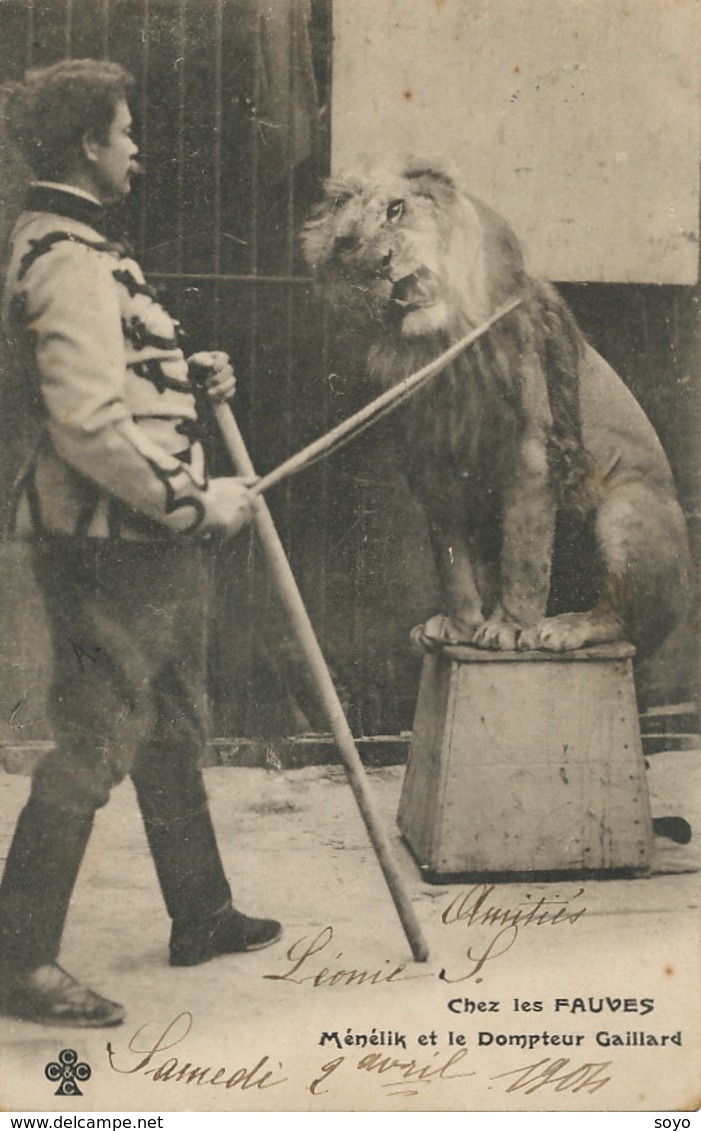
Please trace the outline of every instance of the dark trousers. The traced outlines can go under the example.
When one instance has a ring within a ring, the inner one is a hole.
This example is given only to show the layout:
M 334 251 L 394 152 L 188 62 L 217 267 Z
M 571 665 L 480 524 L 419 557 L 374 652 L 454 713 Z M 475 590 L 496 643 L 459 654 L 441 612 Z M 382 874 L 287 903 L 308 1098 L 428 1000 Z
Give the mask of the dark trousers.
M 231 897 L 213 831 L 199 762 L 206 739 L 206 631 L 208 572 L 201 548 L 184 540 L 146 543 L 48 540 L 35 548 L 34 572 L 44 597 L 54 648 L 50 708 L 55 747 L 35 768 L 29 800 L 19 819 L 0 888 L 0 962 L 33 966 L 56 959 L 68 905 L 97 809 L 107 803 L 112 788 L 130 774 L 135 787 L 148 840 L 168 912 L 173 919 L 198 921 L 226 906 Z

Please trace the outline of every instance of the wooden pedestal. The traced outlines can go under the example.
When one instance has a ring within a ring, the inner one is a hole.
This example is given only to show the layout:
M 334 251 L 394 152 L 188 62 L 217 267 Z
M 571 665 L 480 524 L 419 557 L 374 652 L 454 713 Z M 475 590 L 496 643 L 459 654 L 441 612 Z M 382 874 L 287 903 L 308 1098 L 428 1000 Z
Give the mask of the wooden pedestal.
M 492 652 L 453 647 L 448 654 L 428 654 L 424 662 L 409 760 L 397 817 L 400 829 L 428 881 L 476 877 L 618 873 L 647 874 L 652 850 L 652 828 L 632 670 L 633 648 L 614 644 L 565 654 Z

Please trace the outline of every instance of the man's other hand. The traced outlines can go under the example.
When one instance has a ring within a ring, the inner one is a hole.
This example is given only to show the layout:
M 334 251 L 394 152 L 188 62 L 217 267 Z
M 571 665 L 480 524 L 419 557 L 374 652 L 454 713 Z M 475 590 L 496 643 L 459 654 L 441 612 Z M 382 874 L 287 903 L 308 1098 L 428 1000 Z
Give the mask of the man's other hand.
M 194 372 L 194 376 L 199 376 L 198 371 L 202 374 L 204 385 L 212 402 L 216 404 L 225 402 L 233 397 L 236 389 L 236 377 L 229 355 L 222 351 L 202 351 L 191 356 L 188 360 L 188 365 Z
M 199 531 L 206 533 L 218 531 L 229 537 L 236 534 L 254 518 L 257 501 L 256 497 L 248 488 L 242 479 L 235 477 L 222 477 L 210 480 L 205 496 L 206 514 Z

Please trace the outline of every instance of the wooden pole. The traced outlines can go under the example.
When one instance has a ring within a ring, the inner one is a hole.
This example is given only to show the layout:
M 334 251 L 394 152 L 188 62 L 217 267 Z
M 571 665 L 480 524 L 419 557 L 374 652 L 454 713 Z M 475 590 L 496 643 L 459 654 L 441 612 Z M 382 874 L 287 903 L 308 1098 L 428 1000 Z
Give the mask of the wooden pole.
M 339 698 L 279 536 L 265 501 L 261 498 L 258 502 L 255 525 L 268 560 L 268 564 L 293 627 L 312 680 L 323 706 L 342 757 L 352 790 L 403 927 L 415 961 L 422 962 L 428 958 L 428 948 L 412 906 L 405 892 L 387 839 L 368 788 L 365 772 Z M 255 469 L 232 412 L 227 404 L 217 404 L 213 409 L 227 450 L 239 475 L 246 477 L 255 477 Z
M 495 323 L 522 304 L 523 298 L 516 297 L 498 308 L 485 322 L 456 342 L 431 362 L 381 394 L 357 412 L 259 479 L 252 489 L 256 494 L 261 494 L 271 487 L 300 471 L 311 462 L 326 453 L 345 438 L 349 437 L 400 403 L 425 382 L 436 375 L 489 330 Z

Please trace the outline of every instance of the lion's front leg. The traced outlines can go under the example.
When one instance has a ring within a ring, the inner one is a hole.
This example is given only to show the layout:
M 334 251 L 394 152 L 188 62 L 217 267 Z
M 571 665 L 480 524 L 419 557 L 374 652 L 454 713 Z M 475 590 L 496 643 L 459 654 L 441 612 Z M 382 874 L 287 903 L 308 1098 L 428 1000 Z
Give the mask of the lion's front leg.
M 464 530 L 464 523 L 457 520 L 439 522 L 434 519 L 430 524 L 431 541 L 447 615 L 433 617 L 424 625 L 418 627 L 412 634 L 413 639 L 424 644 L 439 643 L 472 643 L 476 631 L 483 622 L 482 599 L 476 580 L 474 565 Z
M 544 619 L 549 594 L 556 511 L 555 495 L 550 480 L 545 442 L 530 435 L 520 445 L 510 481 L 502 496 L 502 532 L 500 598 L 486 622 L 475 635 L 474 642 L 477 646 L 502 650 L 526 649 L 535 646 L 531 641 L 535 627 Z

